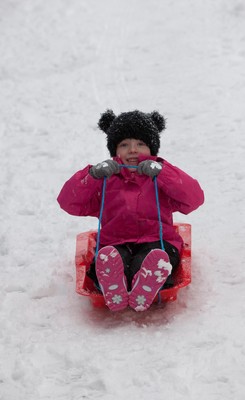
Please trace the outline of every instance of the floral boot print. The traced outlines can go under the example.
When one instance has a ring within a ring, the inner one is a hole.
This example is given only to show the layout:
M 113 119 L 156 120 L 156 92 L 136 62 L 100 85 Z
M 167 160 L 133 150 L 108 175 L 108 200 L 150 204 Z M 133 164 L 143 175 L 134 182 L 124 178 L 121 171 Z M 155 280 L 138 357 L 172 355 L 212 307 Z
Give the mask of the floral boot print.
M 99 250 L 96 262 L 96 273 L 106 304 L 110 310 L 114 311 L 118 311 L 123 309 L 128 306 L 128 302 L 127 283 L 126 278 L 124 274 L 124 267 L 122 259 L 119 253 L 115 247 L 111 246 L 107 246 Z
M 168 254 L 164 251 L 160 249 L 154 249 L 146 256 L 139 271 L 135 274 L 132 284 L 132 290 L 129 294 L 129 306 L 138 311 L 143 311 L 149 308 L 153 301 L 156 295 L 165 282 L 170 273 L 171 273 L 172 267 L 169 260 Z

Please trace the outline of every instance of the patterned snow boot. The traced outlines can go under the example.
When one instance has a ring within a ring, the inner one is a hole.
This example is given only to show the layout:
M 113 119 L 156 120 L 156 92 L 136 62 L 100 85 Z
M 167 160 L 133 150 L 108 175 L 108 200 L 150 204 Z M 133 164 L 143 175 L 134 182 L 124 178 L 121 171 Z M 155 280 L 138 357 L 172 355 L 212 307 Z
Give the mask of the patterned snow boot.
M 140 269 L 135 275 L 133 279 L 132 286 L 132 290 L 129 294 L 129 306 L 133 308 L 136 311 L 143 311 L 149 308 L 153 301 L 156 295 L 165 282 L 170 273 L 171 273 L 172 267 L 169 260 L 168 254 L 164 251 L 160 249 L 152 249 L 148 254 L 143 261 Z
M 119 253 L 115 247 L 111 246 L 106 246 L 98 251 L 98 256 L 96 262 L 96 273 L 98 280 L 100 286 L 106 303 L 110 310 L 114 311 L 118 311 L 123 309 L 128 306 L 128 301 L 127 282 L 126 278 L 124 274 L 124 267 L 122 259 Z

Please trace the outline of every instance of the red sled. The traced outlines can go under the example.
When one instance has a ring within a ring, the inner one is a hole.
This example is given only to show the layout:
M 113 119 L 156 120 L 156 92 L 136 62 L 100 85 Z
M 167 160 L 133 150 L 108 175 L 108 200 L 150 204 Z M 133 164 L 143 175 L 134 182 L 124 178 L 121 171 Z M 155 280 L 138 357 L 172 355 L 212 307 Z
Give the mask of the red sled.
M 86 274 L 93 260 L 95 253 L 97 231 L 86 231 L 88 232 L 81 233 L 77 235 L 76 246 L 76 254 L 75 258 L 76 268 L 76 292 L 81 295 L 87 296 L 95 307 L 106 307 L 103 295 L 98 290 L 95 286 L 94 283 Z M 155 298 L 153 303 L 158 303 L 171 302 L 176 300 L 179 289 L 185 287 L 191 283 L 191 225 L 184 223 L 175 223 L 174 226 L 176 230 L 182 237 L 184 244 L 181 255 L 181 261 L 173 276 L 174 280 L 174 285 L 173 287 L 161 290 Z

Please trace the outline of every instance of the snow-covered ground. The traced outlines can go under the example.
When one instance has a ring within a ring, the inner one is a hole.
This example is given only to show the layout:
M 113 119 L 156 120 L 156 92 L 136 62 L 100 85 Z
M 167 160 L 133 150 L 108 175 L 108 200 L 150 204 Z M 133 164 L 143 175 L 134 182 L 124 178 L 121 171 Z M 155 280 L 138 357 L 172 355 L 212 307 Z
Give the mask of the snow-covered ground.
M 245 63 L 245 3 L 241 0 L 165 0 L 69 0 L 5 0 L 0 3 L 0 98 L 1 171 L 0 186 L 1 223 L 0 250 L 1 261 L 0 326 L 0 400 L 79 400 L 83 399 L 120 400 L 160 400 L 164 399 L 183 400 L 243 400 L 245 396 L 245 302 L 244 233 L 245 223 L 244 206 L 245 186 L 244 143 Z M 59 209 L 56 198 L 62 185 L 74 172 L 87 164 L 98 162 L 108 157 L 104 136 L 96 127 L 99 116 L 109 106 L 117 113 L 137 109 L 149 112 L 156 108 L 168 118 L 168 128 L 162 137 L 161 155 L 199 180 L 206 194 L 206 204 L 189 216 L 176 215 L 176 221 L 187 221 L 193 225 L 193 283 L 187 288 L 182 290 L 176 302 L 160 308 L 156 306 L 143 314 L 129 310 L 118 313 L 93 308 L 88 301 L 74 293 L 75 277 L 74 258 L 76 233 L 97 227 L 96 219 L 71 217 Z

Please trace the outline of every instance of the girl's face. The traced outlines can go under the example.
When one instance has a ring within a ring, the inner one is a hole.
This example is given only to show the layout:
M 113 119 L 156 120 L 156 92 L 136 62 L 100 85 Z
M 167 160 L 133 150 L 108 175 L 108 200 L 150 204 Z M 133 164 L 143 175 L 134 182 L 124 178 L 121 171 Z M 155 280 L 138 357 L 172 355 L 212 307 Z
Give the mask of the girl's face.
M 138 161 L 139 155 L 151 155 L 150 149 L 142 140 L 129 138 L 120 142 L 117 146 L 116 152 L 117 156 L 121 158 L 123 164 L 136 166 L 137 164 L 138 166 Z M 135 171 L 134 167 L 131 170 Z

